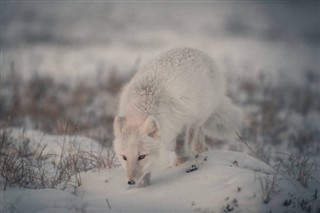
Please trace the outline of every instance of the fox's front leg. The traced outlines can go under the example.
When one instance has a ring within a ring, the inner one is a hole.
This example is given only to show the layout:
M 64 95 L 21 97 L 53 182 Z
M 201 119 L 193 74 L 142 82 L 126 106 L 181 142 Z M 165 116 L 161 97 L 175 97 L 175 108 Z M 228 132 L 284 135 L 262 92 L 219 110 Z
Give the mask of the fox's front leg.
M 149 173 L 147 173 L 138 184 L 137 188 L 138 186 L 138 188 L 142 188 L 150 185 L 151 181 L 150 180 L 151 174 Z
M 175 166 L 180 166 L 178 165 L 182 164 L 187 161 L 189 157 L 189 152 L 188 154 L 186 145 L 187 147 L 185 140 L 185 129 L 182 133 L 177 136 L 176 140 L 175 153 L 176 155 Z

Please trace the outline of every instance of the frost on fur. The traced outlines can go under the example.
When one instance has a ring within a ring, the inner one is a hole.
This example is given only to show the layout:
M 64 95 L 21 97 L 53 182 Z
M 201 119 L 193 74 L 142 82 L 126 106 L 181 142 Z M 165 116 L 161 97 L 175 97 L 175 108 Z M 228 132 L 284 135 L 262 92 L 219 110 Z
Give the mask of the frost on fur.
M 226 138 L 239 128 L 241 121 L 241 112 L 225 94 L 225 79 L 223 74 L 215 65 L 209 56 L 198 50 L 187 48 L 180 48 L 171 50 L 157 57 L 140 69 L 123 89 L 120 99 L 118 114 L 114 121 L 114 132 L 115 136 L 114 147 L 116 153 L 121 162 L 126 174 L 129 186 L 138 182 L 138 186 L 145 186 L 149 184 L 151 171 L 159 155 L 161 147 L 171 148 L 175 146 L 176 165 L 183 163 L 194 155 L 205 150 L 204 142 L 205 134 L 211 137 Z

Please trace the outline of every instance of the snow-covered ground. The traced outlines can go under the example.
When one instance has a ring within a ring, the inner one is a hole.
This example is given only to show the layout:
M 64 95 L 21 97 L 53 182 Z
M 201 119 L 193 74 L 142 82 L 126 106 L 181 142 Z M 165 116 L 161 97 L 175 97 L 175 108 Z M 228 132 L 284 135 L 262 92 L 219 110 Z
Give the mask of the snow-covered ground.
M 96 169 L 80 173 L 81 183 L 73 195 L 67 192 L 56 189 L 25 189 L 17 187 L 13 187 L 1 192 L 1 212 L 18 212 L 33 213 L 64 212 L 170 212 L 254 212 L 318 212 L 320 208 L 320 203 L 315 190 L 319 190 L 319 182 L 310 180 L 307 188 L 302 187 L 301 184 L 288 175 L 246 154 L 240 152 L 221 150 L 212 150 L 203 153 L 199 159 L 199 169 L 190 173 L 185 173 L 186 165 L 183 164 L 177 167 L 172 167 L 173 153 L 169 152 L 164 153 L 161 160 L 152 176 L 152 184 L 145 188 L 138 188 L 128 187 L 121 167 Z M 44 135 L 36 131 L 24 131 L 24 137 L 30 139 L 32 144 L 41 140 L 42 146 L 51 145 L 44 150 L 47 154 L 52 153 L 59 156 L 63 150 L 59 142 L 64 141 L 67 148 L 76 142 L 79 149 L 89 151 L 99 148 L 99 143 L 89 139 L 73 136 L 73 140 L 65 140 L 70 136 L 62 136 Z M 12 137 L 21 137 L 21 130 L 14 129 L 11 133 Z M 317 180 L 319 177 L 319 169 L 312 174 Z

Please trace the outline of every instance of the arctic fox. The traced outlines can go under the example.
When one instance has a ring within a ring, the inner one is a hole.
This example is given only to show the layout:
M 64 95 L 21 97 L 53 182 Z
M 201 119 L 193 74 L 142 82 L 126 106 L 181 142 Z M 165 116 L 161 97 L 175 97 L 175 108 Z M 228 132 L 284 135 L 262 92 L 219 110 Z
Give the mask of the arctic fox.
M 123 89 L 120 99 L 118 114 L 114 120 L 114 149 L 125 171 L 129 186 L 137 183 L 139 188 L 150 184 L 150 174 L 163 146 L 168 147 L 175 147 L 176 159 L 177 166 L 199 152 L 203 151 L 205 147 L 204 142 L 205 135 L 212 137 L 223 139 L 233 135 L 240 125 L 242 114 L 240 109 L 233 105 L 230 99 L 226 96 L 225 79 L 223 74 L 215 65 L 210 57 L 202 51 L 189 48 L 178 48 L 169 51 L 149 62 L 138 71 Z M 180 136 L 185 135 L 184 141 Z

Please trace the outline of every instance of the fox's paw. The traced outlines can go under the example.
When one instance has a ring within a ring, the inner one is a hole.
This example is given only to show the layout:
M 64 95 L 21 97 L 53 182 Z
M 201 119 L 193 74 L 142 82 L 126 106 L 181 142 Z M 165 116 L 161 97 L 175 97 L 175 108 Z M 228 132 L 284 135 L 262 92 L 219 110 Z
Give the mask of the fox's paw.
M 191 167 L 186 169 L 186 173 L 189 173 L 194 171 L 198 169 L 197 165 L 193 164 L 192 163 Z
M 142 181 L 138 183 L 137 188 L 142 188 L 146 187 L 150 185 L 150 182 L 146 181 Z
M 150 175 L 151 177 L 150 173 L 149 173 L 145 175 L 142 180 L 138 183 L 137 187 L 140 188 L 142 188 L 150 185 L 151 184 Z
M 200 156 L 197 154 L 196 154 L 194 159 L 195 160 L 191 162 L 190 161 L 191 165 L 189 164 L 185 171 L 187 173 L 189 173 L 199 169 L 204 163 L 205 162 L 209 159 L 208 158 L 206 155 L 203 159 L 201 158 L 200 160 Z

